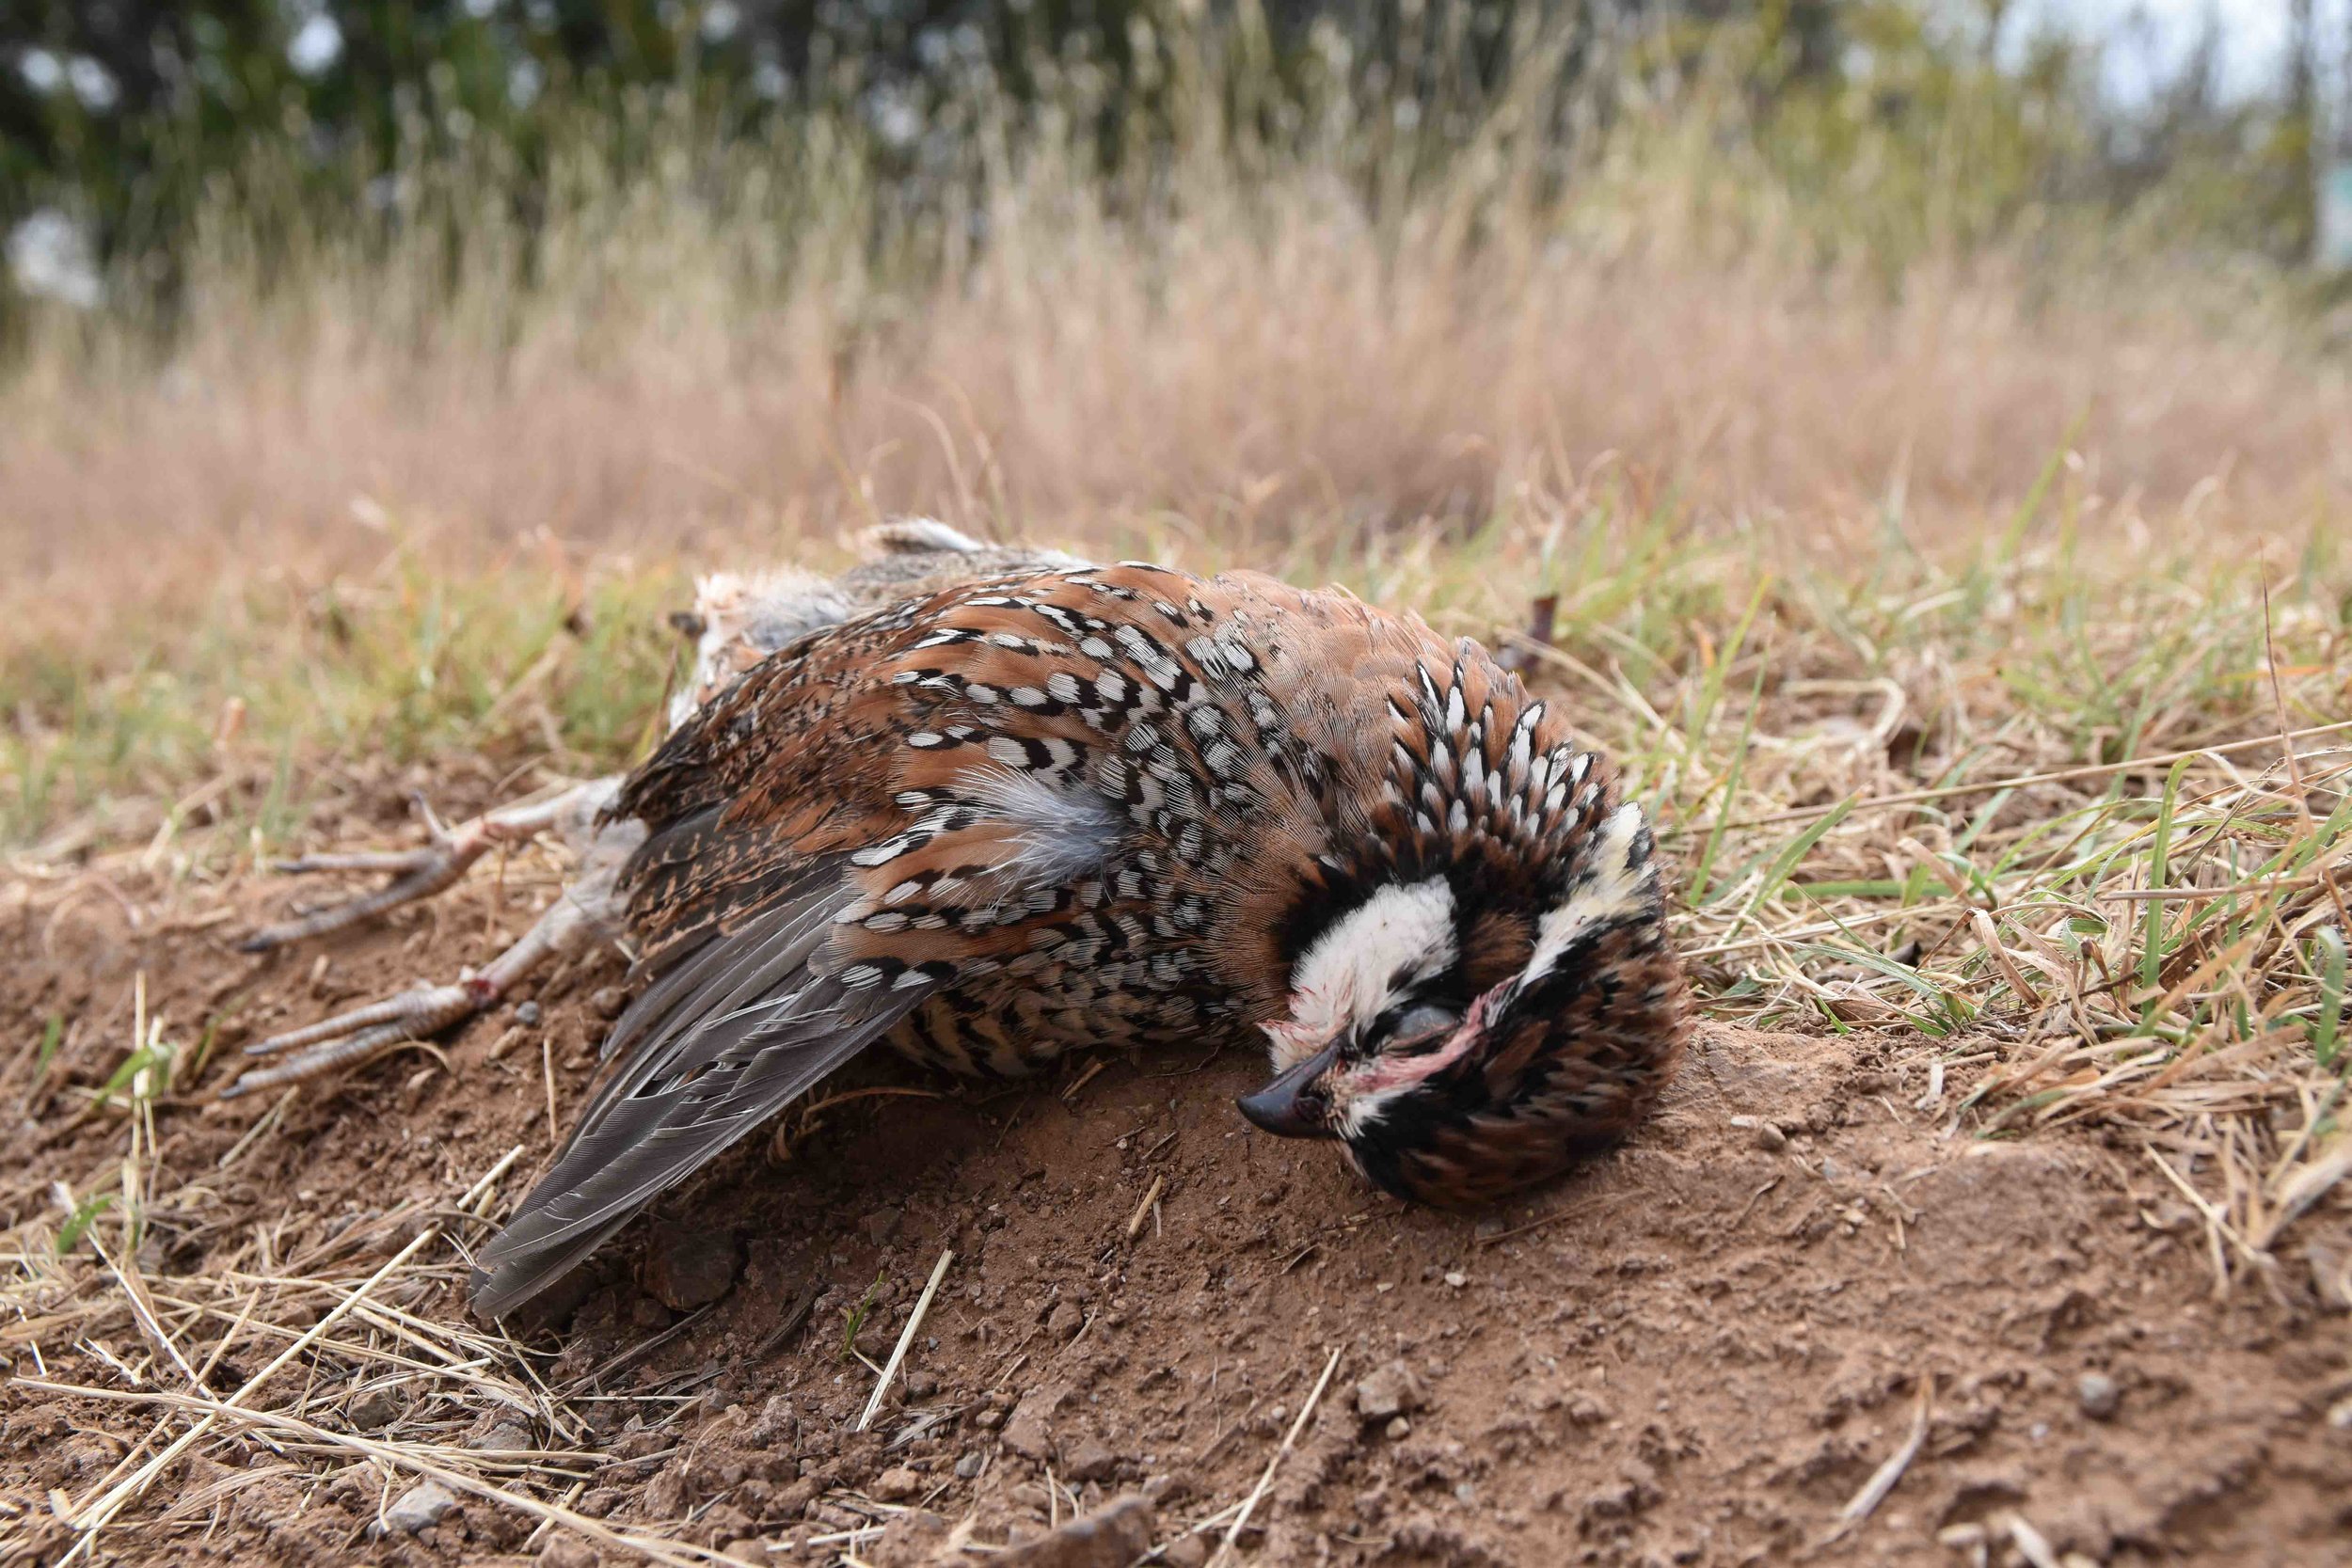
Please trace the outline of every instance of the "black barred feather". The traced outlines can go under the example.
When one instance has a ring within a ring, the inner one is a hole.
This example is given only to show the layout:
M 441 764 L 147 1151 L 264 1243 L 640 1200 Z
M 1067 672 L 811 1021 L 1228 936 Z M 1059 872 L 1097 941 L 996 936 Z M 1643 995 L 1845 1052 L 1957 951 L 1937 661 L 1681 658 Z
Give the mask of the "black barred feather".
M 1283 1125 L 1341 1137 L 1368 1176 L 1417 1200 L 1465 1203 L 1539 1179 L 1645 1115 L 1678 1053 L 1687 1016 L 1646 828 L 1565 722 L 1472 642 L 1441 640 L 1419 620 L 1246 574 L 1203 580 L 1153 565 L 1014 570 L 916 595 L 798 637 L 707 698 L 625 786 L 614 813 L 648 830 L 622 881 L 648 986 L 605 1042 L 612 1070 L 554 1166 L 485 1253 L 476 1301 L 495 1313 L 528 1299 L 644 1207 L 874 1041 L 948 1070 L 1016 1073 L 1105 1042 L 1275 1039 L 1278 1069 L 1331 1064 L 1303 1101 L 1328 1119 Z

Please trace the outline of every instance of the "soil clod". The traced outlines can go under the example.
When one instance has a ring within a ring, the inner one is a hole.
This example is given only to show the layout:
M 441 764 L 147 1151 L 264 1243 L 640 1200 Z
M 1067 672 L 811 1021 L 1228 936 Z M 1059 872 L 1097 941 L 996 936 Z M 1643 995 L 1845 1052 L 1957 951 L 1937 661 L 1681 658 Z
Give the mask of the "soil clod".
M 1359 1415 L 1370 1422 L 1386 1422 L 1420 1406 L 1424 1395 L 1419 1379 L 1403 1359 L 1395 1359 L 1382 1365 L 1358 1383 L 1354 1395 Z
M 991 1560 L 1003 1568 L 1124 1568 L 1152 1547 L 1154 1529 L 1154 1510 L 1149 1499 L 1138 1494 L 1128 1494 L 1095 1512 L 1070 1522 L 1036 1539 L 1021 1543 Z
M 732 1288 L 740 1267 L 741 1254 L 733 1237 L 723 1233 L 691 1230 L 660 1232 L 646 1258 L 644 1275 L 646 1290 L 673 1311 L 686 1311 L 717 1301 Z

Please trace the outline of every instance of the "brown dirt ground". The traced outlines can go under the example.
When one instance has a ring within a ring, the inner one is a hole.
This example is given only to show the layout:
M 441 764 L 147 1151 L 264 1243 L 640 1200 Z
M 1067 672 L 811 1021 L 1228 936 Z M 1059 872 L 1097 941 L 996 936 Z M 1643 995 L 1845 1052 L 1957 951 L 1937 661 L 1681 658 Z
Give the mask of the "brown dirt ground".
M 1327 1152 L 1258 1135 L 1231 1108 L 1259 1063 L 1148 1056 L 1025 1086 L 964 1089 L 882 1062 L 830 1085 L 937 1090 L 844 1101 L 671 1199 L 587 1270 L 538 1367 L 563 1386 L 658 1338 L 574 1403 L 605 1460 L 578 1506 L 609 1521 L 671 1522 L 685 1541 L 766 1540 L 773 1563 L 837 1561 L 805 1537 L 858 1523 L 857 1496 L 898 1496 L 1000 1542 L 1071 1508 L 1136 1486 L 1156 1497 L 1163 1539 L 1248 1492 L 1335 1348 L 1340 1369 L 1241 1544 L 1262 1563 L 1965 1563 L 1951 1528 L 2022 1515 L 2066 1562 L 2352 1563 L 2352 1340 L 2330 1281 L 2352 1248 L 2346 1205 L 2327 1203 L 2291 1236 L 2294 1263 L 2217 1300 L 2204 1230 L 2143 1157 L 2088 1130 L 1995 1143 L 1947 1132 L 1972 1069 L 1954 1069 L 1935 1110 L 1921 1110 L 1930 1042 L 1895 1035 L 1764 1035 L 1708 1025 L 1658 1122 L 1615 1155 L 1483 1221 L 1407 1209 L 1360 1184 Z M 218 912 L 134 933 L 111 896 L 0 911 L 0 1040 L 26 1040 L 55 1013 L 80 1024 L 36 1093 L 26 1050 L 0 1076 L 0 1225 L 40 1212 L 56 1177 L 88 1190 L 122 1150 L 119 1117 L 73 1120 L 72 1085 L 100 1084 L 122 1055 L 134 973 L 146 972 L 154 1007 L 183 1021 L 247 996 L 221 1046 L 481 958 L 544 890 L 479 879 L 422 913 L 266 960 L 236 957 L 229 938 L 292 893 L 250 884 Z M 540 1032 L 563 1117 L 581 1100 L 622 964 L 610 956 L 548 980 L 537 1030 L 502 1009 L 449 1043 L 447 1068 L 413 1053 L 304 1094 L 214 1191 L 200 1226 L 156 1240 L 155 1276 L 202 1270 L 209 1247 L 273 1224 L 278 1257 L 342 1229 L 342 1276 L 357 1279 L 413 1232 L 367 1225 L 405 1197 L 453 1195 L 517 1141 L 526 1172 L 549 1150 Z M 272 1456 L 255 1447 L 255 1475 L 182 1533 L 124 1531 L 111 1550 L 139 1561 L 476 1563 L 518 1560 L 530 1523 L 476 1501 L 415 1538 L 366 1539 L 386 1487 L 368 1467 Z M 51 1488 L 80 1497 L 151 1413 L 0 1386 L 0 1556 L 53 1561 L 67 1539 L 48 1519 Z M 226 1048 L 158 1118 L 164 1185 L 209 1169 L 274 1100 L 207 1103 L 234 1065 Z M 956 1254 L 888 1415 L 869 1436 L 850 1432 L 873 1375 L 842 1354 L 844 1312 L 880 1274 L 885 1284 L 857 1342 L 880 1360 L 944 1247 Z M 714 1237 L 740 1277 L 691 1322 L 644 1285 L 654 1250 L 682 1267 Z M 1933 1389 L 1925 1442 L 1874 1515 L 1825 1546 L 1839 1512 L 1912 1431 L 1924 1383 Z M 1357 1383 L 1400 1359 L 1422 1396 L 1400 1431 L 1359 1418 Z M 491 1414 L 434 1392 L 380 1433 L 477 1432 Z M 87 1350 L 48 1343 L 51 1378 L 119 1386 Z M 454 1269 L 416 1289 L 410 1310 L 445 1321 L 462 1312 Z M 2104 1419 L 2087 1412 L 2082 1379 L 2100 1373 L 2119 1397 Z M 954 1414 L 890 1453 L 881 1446 L 926 1409 Z M 596 1558 L 561 1534 L 532 1549 L 566 1565 Z M 186 1489 L 229 1473 L 205 1458 L 172 1479 Z M 326 1425 L 348 1416 L 332 1387 L 309 1402 Z M 810 1290 L 822 1291 L 802 1330 L 776 1332 Z M 1127 1226 L 1155 1181 L 1161 1196 L 1132 1242 Z

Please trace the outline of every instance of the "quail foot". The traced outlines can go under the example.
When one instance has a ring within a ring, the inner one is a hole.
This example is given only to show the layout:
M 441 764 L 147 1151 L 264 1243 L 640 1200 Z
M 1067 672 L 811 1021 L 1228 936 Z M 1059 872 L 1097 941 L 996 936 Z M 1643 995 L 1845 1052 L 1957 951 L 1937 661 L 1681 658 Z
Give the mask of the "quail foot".
M 523 937 L 481 969 L 444 984 L 428 984 L 256 1043 L 246 1052 L 279 1061 L 246 1071 L 222 1091 L 225 1098 L 313 1078 L 334 1068 L 360 1065 L 403 1044 L 449 1031 L 499 1004 L 517 983 L 549 960 L 620 932 L 616 878 L 644 833 L 634 821 L 604 819 L 623 782 L 616 774 L 554 789 L 447 829 L 426 815 L 429 841 L 410 850 L 312 855 L 279 863 L 282 872 L 304 875 L 343 872 L 387 873 L 391 879 L 374 891 L 306 912 L 257 931 L 240 944 L 247 952 L 264 952 L 342 930 L 454 886 L 488 851 L 553 832 L 577 859 L 564 890 Z M 769 654 L 852 614 L 961 580 L 1011 570 L 1079 564 L 1073 556 L 1032 546 L 993 547 L 934 520 L 912 517 L 868 530 L 857 540 L 866 558 L 836 578 L 787 568 L 748 575 L 714 574 L 700 580 L 694 608 L 671 618 L 694 645 L 694 668 L 670 702 L 667 718 L 674 729 Z

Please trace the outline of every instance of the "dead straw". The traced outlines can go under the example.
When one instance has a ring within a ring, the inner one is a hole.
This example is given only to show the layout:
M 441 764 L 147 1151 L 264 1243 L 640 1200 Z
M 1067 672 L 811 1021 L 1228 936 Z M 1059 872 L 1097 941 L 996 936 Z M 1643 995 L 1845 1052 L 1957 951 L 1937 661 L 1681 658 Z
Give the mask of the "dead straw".
M 856 1424 L 855 1431 L 865 1432 L 880 1409 L 889 1386 L 897 1375 L 953 1259 L 954 1253 L 949 1249 L 943 1251 L 878 1380 L 871 1395 Z
M 1327 1386 L 1341 1356 L 1341 1349 L 1334 1346 L 1321 1374 L 1302 1407 L 1226 1533 L 1208 1568 L 1216 1568 L 1232 1552 L 1257 1506 L 1270 1487 L 1283 1460 L 1292 1450 Z

